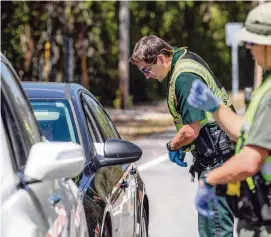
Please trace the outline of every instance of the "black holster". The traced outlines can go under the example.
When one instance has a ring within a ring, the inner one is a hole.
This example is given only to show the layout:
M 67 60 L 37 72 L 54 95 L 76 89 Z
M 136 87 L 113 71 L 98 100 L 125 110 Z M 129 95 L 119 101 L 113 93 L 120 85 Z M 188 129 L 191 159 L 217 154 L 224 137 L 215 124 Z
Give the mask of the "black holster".
M 202 172 L 207 169 L 211 168 L 225 161 L 229 158 L 234 155 L 235 151 L 235 144 L 228 136 L 223 129 L 220 128 L 216 122 L 208 124 L 201 128 L 199 135 L 193 143 L 195 145 L 195 149 L 191 152 L 194 158 L 194 162 L 190 170 L 197 173 L 199 178 Z M 191 171 L 192 177 L 193 175 Z
M 211 160 L 212 158 L 219 157 L 227 157 L 234 152 L 235 152 L 235 142 L 232 141 L 223 129 L 220 128 L 216 122 L 213 123 L 209 124 L 208 124 L 201 128 L 198 138 L 195 141 L 196 148 L 193 153 L 192 151 L 193 156 L 199 159 L 206 160 Z

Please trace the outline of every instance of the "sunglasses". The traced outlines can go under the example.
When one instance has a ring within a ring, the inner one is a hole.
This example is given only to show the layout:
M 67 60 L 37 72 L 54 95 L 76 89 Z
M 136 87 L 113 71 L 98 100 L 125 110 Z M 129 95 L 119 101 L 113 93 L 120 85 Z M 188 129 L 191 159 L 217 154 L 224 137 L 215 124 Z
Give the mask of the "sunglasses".
M 247 45 L 251 47 L 255 45 L 254 43 L 250 42 L 246 42 L 246 46 Z
M 143 69 L 139 70 L 145 74 L 150 74 L 151 68 L 153 65 L 159 54 L 160 54 L 164 51 L 167 51 L 173 53 L 173 50 L 169 50 L 169 49 L 164 48 L 162 49 L 161 49 L 159 53 L 156 55 L 154 59 L 151 63 L 147 68 L 141 68 Z M 187 47 L 180 47 L 177 51 L 177 52 L 183 50 L 183 49 L 187 49 Z
M 155 57 L 153 61 L 151 63 L 147 68 L 142 68 L 141 71 L 142 72 L 145 74 L 150 74 L 151 68 L 152 67 L 154 63 L 157 58 L 157 56 L 161 53 L 159 52 Z

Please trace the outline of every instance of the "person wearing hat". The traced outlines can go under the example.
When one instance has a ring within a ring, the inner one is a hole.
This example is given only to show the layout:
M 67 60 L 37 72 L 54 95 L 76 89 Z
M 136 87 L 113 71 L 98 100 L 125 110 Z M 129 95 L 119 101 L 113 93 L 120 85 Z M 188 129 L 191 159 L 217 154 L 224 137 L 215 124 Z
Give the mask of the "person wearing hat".
M 227 133 L 231 138 L 237 142 L 235 155 L 222 165 L 210 171 L 200 180 L 195 202 L 198 212 L 205 216 L 209 217 L 213 216 L 212 205 L 217 205 L 217 197 L 214 190 L 215 186 L 226 184 L 226 192 L 229 203 L 235 216 L 239 218 L 237 229 L 239 236 L 254 236 L 256 237 L 271 236 L 271 130 L 271 3 L 266 3 L 258 6 L 249 12 L 244 27 L 238 35 L 238 39 L 244 42 L 259 65 L 264 69 L 262 85 L 253 92 L 253 96 L 244 117 L 234 113 L 223 104 L 205 84 L 198 80 L 193 83 L 188 99 L 188 103 L 194 107 L 202 110 L 211 112 L 218 123 Z

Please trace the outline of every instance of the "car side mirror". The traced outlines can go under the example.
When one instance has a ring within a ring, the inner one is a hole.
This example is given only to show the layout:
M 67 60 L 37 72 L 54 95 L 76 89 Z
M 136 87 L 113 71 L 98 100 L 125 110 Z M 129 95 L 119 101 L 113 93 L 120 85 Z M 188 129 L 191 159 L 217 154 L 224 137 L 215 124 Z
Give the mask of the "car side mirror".
M 131 163 L 138 161 L 142 155 L 142 151 L 138 146 L 131 142 L 119 139 L 107 139 L 102 147 L 97 146 L 97 143 L 95 146 L 98 153 L 97 157 L 96 155 L 96 159 L 98 162 L 100 167 L 114 165 L 120 165 L 124 164 Z
M 85 157 L 83 148 L 79 145 L 71 142 L 41 142 L 34 144 L 31 148 L 27 163 L 24 172 L 24 176 L 37 180 L 50 180 L 64 178 L 70 178 L 80 174 L 84 167 L 86 159 Z

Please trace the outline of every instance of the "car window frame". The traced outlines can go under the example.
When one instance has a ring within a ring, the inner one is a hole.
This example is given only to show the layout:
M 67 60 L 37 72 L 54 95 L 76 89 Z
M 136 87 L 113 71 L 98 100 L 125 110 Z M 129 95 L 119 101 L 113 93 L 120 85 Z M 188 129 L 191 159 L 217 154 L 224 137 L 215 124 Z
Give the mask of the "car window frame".
M 9 109 L 12 109 L 12 116 L 15 118 L 19 117 L 18 123 L 22 126 L 19 127 L 25 132 L 23 134 L 24 138 L 24 142 L 26 142 L 30 148 L 36 143 L 42 141 L 42 134 L 38 124 L 35 118 L 32 108 L 22 87 L 21 87 L 19 78 L 11 64 L 2 57 L 1 58 L 1 68 L 2 70 L 2 65 L 7 69 L 9 78 L 5 77 L 6 73 L 5 75 L 1 70 L 1 81 L 2 79 L 1 87 L 1 91 L 4 91 L 6 100 L 8 105 Z M 15 90 L 18 90 L 20 100 L 23 101 L 24 108 L 22 113 L 21 111 L 20 113 L 18 103 L 16 104 L 12 98 L 11 100 L 10 90 L 7 89 L 13 84 L 16 87 Z M 31 131 L 31 135 L 27 130 L 26 125 L 23 124 L 24 118 L 26 121 L 28 126 Z M 10 84 L 10 80 L 13 80 L 12 84 Z
M 5 92 L 2 87 L 1 104 L 1 115 L 6 136 L 7 141 L 9 146 L 12 162 L 16 171 L 22 171 L 25 167 L 31 147 L 30 147 L 26 144 L 25 140 L 21 131 L 23 130 L 19 123 L 17 122 L 19 121 L 14 118 L 14 113 L 12 113 L 12 110 L 10 106 L 9 106 L 5 96 Z M 11 121 L 10 116 L 11 116 L 17 131 L 18 131 L 18 136 L 14 136 L 14 128 L 11 126 L 10 121 Z M 20 147 L 19 143 L 16 141 L 19 139 L 22 146 L 22 151 L 17 148 Z M 22 160 L 22 155 L 24 158 L 23 164 L 22 166 L 18 160 Z M 4 114 L 3 112 L 2 114 L 2 110 L 6 113 Z
M 99 102 L 94 98 L 88 94 L 84 93 L 83 96 L 83 97 L 85 96 L 89 97 L 89 101 L 87 98 L 83 98 L 85 99 L 92 114 L 95 119 L 95 120 L 99 125 L 99 127 L 101 127 L 104 138 L 105 138 L 104 141 L 107 139 L 112 138 L 116 138 L 121 139 L 117 131 L 116 133 L 116 128 L 114 127 L 112 127 L 112 122 L 110 118 Z M 106 132 L 102 124 L 97 115 L 95 115 L 94 109 L 91 107 L 95 107 L 95 105 L 93 105 L 93 103 L 96 103 L 99 108 L 104 114 L 106 118 L 107 122 L 109 126 L 112 131 L 113 137 L 111 137 L 107 136 Z M 88 103 L 92 103 L 92 106 L 91 104 L 90 104 Z

